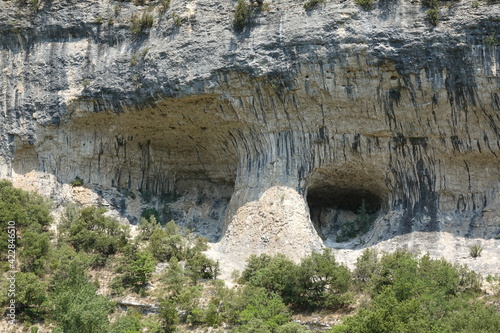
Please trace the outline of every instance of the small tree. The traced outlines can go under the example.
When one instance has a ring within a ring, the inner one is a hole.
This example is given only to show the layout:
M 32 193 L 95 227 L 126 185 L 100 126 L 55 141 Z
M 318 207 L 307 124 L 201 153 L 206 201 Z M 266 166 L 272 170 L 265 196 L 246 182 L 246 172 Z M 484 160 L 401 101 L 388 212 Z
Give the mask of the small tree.
M 21 272 L 16 275 L 15 285 L 16 283 L 16 301 L 19 309 L 30 316 L 37 316 L 41 314 L 43 306 L 47 299 L 47 295 L 46 291 L 47 287 L 46 283 L 33 273 L 23 273 Z
M 175 331 L 175 327 L 179 322 L 179 317 L 177 309 L 175 303 L 170 299 L 165 299 L 160 301 L 159 315 L 164 331 L 168 333 Z
M 22 270 L 26 272 L 34 272 L 41 275 L 47 257 L 50 246 L 50 239 L 47 233 L 37 233 L 27 230 L 23 235 L 21 240 L 22 250 L 20 253 L 20 257 L 22 260 Z
M 187 273 L 192 279 L 195 285 L 199 279 L 215 279 L 219 273 L 219 263 L 212 260 L 207 257 L 203 254 L 198 254 L 193 257 L 187 260 L 186 265 L 186 269 Z
M 234 28 L 239 31 L 243 30 L 246 25 L 248 21 L 249 15 L 250 13 L 245 2 L 245 0 L 238 0 L 235 8 L 234 21 L 233 19 Z
M 288 322 L 291 318 L 290 313 L 280 296 L 274 293 L 269 293 L 263 288 L 250 288 L 251 296 L 246 301 L 245 307 L 239 314 L 239 321 L 245 325 L 249 325 L 255 320 L 262 320 L 266 327 L 272 331 L 278 327 Z M 253 330 L 243 330 L 246 332 Z
M 436 27 L 439 21 L 439 12 L 438 8 L 432 8 L 428 10 L 427 11 L 426 13 L 430 23 Z
M 140 239 L 145 240 L 149 240 L 154 232 L 156 230 L 160 228 L 160 224 L 159 224 L 155 215 L 152 214 L 148 217 L 141 217 L 139 228 L 140 236 L 139 234 Z
M 128 233 L 128 229 L 117 221 L 104 215 L 106 208 L 87 207 L 80 210 L 75 214 L 68 214 L 71 218 L 63 221 L 61 225 L 61 231 L 66 236 L 69 243 L 73 245 L 77 251 L 82 250 L 91 253 L 97 253 L 106 256 L 116 253 L 122 247 L 127 244 Z
M 125 270 L 126 274 L 124 278 L 127 284 L 132 285 L 145 285 L 151 276 L 155 269 L 155 265 L 156 263 L 151 253 L 147 251 L 138 251 L 134 256 L 128 263 Z
M 300 292 L 300 298 L 296 301 L 308 307 L 319 308 L 329 308 L 333 309 L 340 308 L 347 305 L 350 301 L 349 295 L 347 294 L 350 284 L 351 276 L 348 268 L 337 263 L 331 249 L 325 249 L 322 254 L 317 253 L 313 253 L 302 261 L 298 275 L 298 288 Z

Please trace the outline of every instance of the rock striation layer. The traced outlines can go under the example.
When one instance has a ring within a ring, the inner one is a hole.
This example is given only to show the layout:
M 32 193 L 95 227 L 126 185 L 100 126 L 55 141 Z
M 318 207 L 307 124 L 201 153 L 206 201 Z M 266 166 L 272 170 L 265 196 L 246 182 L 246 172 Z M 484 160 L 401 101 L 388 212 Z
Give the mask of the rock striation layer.
M 8 1 L 0 1 L 0 176 L 12 179 L 19 186 L 29 186 L 55 199 L 59 204 L 80 199 L 68 184 L 79 176 L 95 197 L 88 202 L 106 205 L 134 224 L 145 207 L 155 209 L 164 219 L 172 218 L 220 242 L 221 252 L 241 254 L 243 260 L 249 253 L 287 251 L 300 257 L 327 244 L 336 247 L 339 219 L 354 213 L 363 201 L 378 218 L 363 242 L 371 244 L 416 231 L 450 233 L 457 236 L 493 238 L 500 233 L 500 53 L 500 5 L 481 1 L 476 9 L 467 0 L 440 5 L 440 21 L 436 27 L 429 23 L 421 3 L 395 0 L 376 2 L 373 10 L 367 12 L 350 1 L 329 1 L 307 12 L 300 2 L 277 0 L 269 2 L 269 11 L 253 10 L 248 27 L 237 33 L 232 27 L 233 1 L 174 1 L 165 13 L 152 9 L 153 25 L 136 35 L 129 29 L 132 21 L 152 8 L 123 1 L 44 1 L 37 13 Z

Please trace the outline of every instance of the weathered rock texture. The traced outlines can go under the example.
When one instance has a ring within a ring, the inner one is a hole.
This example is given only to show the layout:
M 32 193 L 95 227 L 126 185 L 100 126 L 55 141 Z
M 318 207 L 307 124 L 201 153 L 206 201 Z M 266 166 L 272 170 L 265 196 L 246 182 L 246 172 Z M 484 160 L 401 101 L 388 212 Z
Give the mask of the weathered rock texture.
M 373 11 L 364 11 L 350 1 L 331 1 L 307 12 L 299 1 L 271 1 L 269 12 L 254 11 L 247 29 L 237 34 L 232 27 L 234 1 L 175 1 L 165 14 L 153 10 L 154 26 L 135 36 L 129 29 L 131 17 L 148 9 L 125 2 L 89 1 L 45 1 L 35 14 L 8 1 L 0 2 L 0 42 L 1 176 L 13 179 L 17 185 L 29 183 L 61 203 L 73 199 L 67 184 L 79 176 L 96 195 L 96 201 L 109 206 L 134 223 L 145 206 L 155 207 L 163 216 L 191 226 L 215 240 L 221 238 L 221 250 L 228 252 L 277 251 L 287 244 L 299 255 L 323 246 L 308 216 L 313 212 L 317 229 L 330 246 L 335 240 L 334 215 L 356 210 L 363 200 L 380 217 L 364 241 L 372 243 L 416 231 L 446 231 L 460 236 L 492 238 L 500 232 L 500 46 L 500 5 L 481 1 L 475 10 L 468 1 L 446 2 L 440 6 L 441 20 L 436 28 L 428 23 L 425 10 L 418 1 L 378 1 Z M 172 12 L 183 18 L 180 28 L 173 23 Z M 254 244 L 247 249 L 239 243 Z

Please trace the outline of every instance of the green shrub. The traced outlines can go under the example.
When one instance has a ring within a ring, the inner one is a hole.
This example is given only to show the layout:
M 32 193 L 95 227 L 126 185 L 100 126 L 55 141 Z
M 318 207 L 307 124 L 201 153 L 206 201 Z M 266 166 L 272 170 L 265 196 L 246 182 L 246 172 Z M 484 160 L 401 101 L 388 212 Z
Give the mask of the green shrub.
M 325 3 L 326 0 L 309 0 L 305 2 L 303 6 L 306 11 L 309 11 L 313 9 L 320 4 Z
M 166 224 L 164 229 L 160 228 L 155 230 L 151 235 L 149 245 L 149 250 L 158 261 L 169 261 L 173 256 L 180 260 L 184 260 L 186 253 L 186 239 L 181 235 L 179 227 L 172 221 L 170 222 Z
M 141 217 L 141 219 L 139 225 L 139 233 L 138 238 L 141 240 L 149 240 L 154 232 L 156 230 L 161 228 L 161 226 L 158 222 L 154 214 L 149 217 L 150 218 Z
M 3 230 L 7 230 L 7 221 L 14 221 L 17 229 L 18 228 L 24 229 L 29 227 L 31 230 L 40 232 L 52 222 L 52 218 L 50 214 L 50 203 L 38 194 L 17 189 L 12 186 L 11 182 L 4 180 L 0 180 L 0 222 Z M 8 234 L 4 232 L 3 234 Z
M 499 296 L 500 296 L 500 276 L 496 275 L 497 276 L 488 275 L 486 279 L 486 280 L 490 285 L 490 287 L 494 295 Z
M 161 279 L 162 283 L 166 286 L 166 292 L 170 295 L 175 296 L 179 294 L 179 293 L 187 283 L 188 279 L 186 276 L 182 267 L 178 262 L 177 258 L 172 257 L 167 268 Z
M 40 233 L 31 231 L 27 231 L 22 234 L 21 242 L 22 250 L 19 256 L 21 258 L 22 266 L 22 270 L 26 272 L 33 272 L 38 274 L 42 274 L 43 270 L 48 254 L 50 246 L 50 239 L 48 233 Z
M 353 272 L 353 279 L 359 287 L 370 286 L 372 281 L 373 277 L 379 274 L 380 264 L 377 251 L 373 249 L 365 249 L 360 257 L 357 258 L 356 267 Z
M 170 8 L 171 0 L 160 0 L 159 5 L 159 9 L 158 9 L 161 14 L 163 14 L 165 12 Z
M 172 12 L 172 16 L 173 22 L 176 27 L 180 27 L 182 24 L 182 18 L 178 14 L 174 12 L 173 14 Z
M 500 316 L 491 320 L 484 326 L 466 326 L 462 331 L 460 326 L 465 325 L 465 321 L 455 326 L 451 325 L 463 310 L 470 311 L 474 307 L 487 314 L 490 310 L 470 301 L 479 293 L 482 278 L 476 273 L 463 266 L 451 264 L 443 259 L 435 260 L 426 255 L 419 259 L 415 255 L 403 250 L 398 250 L 391 254 L 384 254 L 378 263 L 373 254 L 366 252 L 363 259 L 359 260 L 355 271 L 370 272 L 368 281 L 371 285 L 371 293 L 372 301 L 355 315 L 346 319 L 343 324 L 331 330 L 332 333 L 349 332 L 369 333 L 378 332 L 494 332 L 494 326 Z M 362 267 L 369 263 L 368 268 Z
M 51 312 L 52 318 L 59 327 L 65 332 L 79 332 L 83 333 L 106 332 L 109 324 L 108 316 L 114 305 L 105 297 L 101 295 L 97 295 L 97 288 L 90 282 L 86 273 L 88 256 L 83 255 L 78 255 L 73 258 L 68 258 L 69 253 L 65 252 L 66 254 L 60 258 L 65 261 L 58 273 L 53 275 L 51 283 L 51 292 L 49 296 L 51 305 Z
M 155 269 L 156 262 L 153 257 L 151 253 L 147 251 L 137 251 L 132 256 L 127 258 L 126 263 L 124 269 L 123 281 L 124 285 L 129 286 L 143 286 L 147 283 Z
M 472 258 L 475 258 L 480 257 L 483 249 L 479 244 L 473 244 L 469 249 L 469 253 Z
M 145 11 L 139 18 L 139 16 L 135 14 L 131 17 L 131 21 L 132 23 L 130 29 L 132 33 L 137 35 L 142 33 L 147 29 L 153 26 L 154 21 L 153 16 L 153 15 Z
M 264 287 L 267 291 L 277 293 L 283 298 L 286 303 L 291 304 L 302 296 L 296 293 L 297 281 L 297 277 L 299 273 L 298 266 L 284 255 L 279 255 L 272 257 L 264 254 L 259 256 L 251 255 L 247 261 L 247 265 L 239 281 L 241 283 L 248 283 L 257 287 Z
M 129 64 L 131 65 L 129 66 L 136 66 L 138 63 L 138 58 L 137 54 L 132 54 Z
M 161 322 L 163 330 L 168 333 L 170 332 L 174 332 L 176 326 L 179 322 L 179 318 L 177 309 L 176 305 L 172 299 L 164 299 L 160 301 L 159 315 Z
M 427 13 L 427 17 L 432 25 L 437 26 L 437 25 L 439 21 L 439 10 L 436 8 L 432 8 L 428 10 L 427 9 L 426 15 Z
M 84 182 L 83 179 L 77 176 L 75 178 L 70 184 L 72 187 L 83 186 Z
M 89 281 L 71 285 L 66 285 L 58 290 L 53 297 L 54 309 L 53 313 L 55 321 L 60 325 L 64 332 L 78 332 L 85 333 L 106 332 L 109 324 L 108 314 L 112 309 L 112 305 L 106 297 L 96 294 L 96 289 Z
M 286 323 L 290 320 L 291 316 L 280 296 L 274 293 L 269 293 L 263 288 L 249 288 L 245 296 L 243 310 L 238 313 L 238 320 L 243 326 L 248 325 L 254 320 L 262 320 L 265 326 L 272 331 L 278 327 Z M 251 296 L 247 294 L 251 292 Z
M 138 333 L 142 332 L 143 325 L 141 321 L 141 315 L 137 312 L 133 310 L 128 310 L 126 315 L 118 318 L 110 327 L 108 333 Z
M 48 225 L 53 221 L 50 212 L 51 204 L 39 195 L 14 188 L 10 182 L 4 180 L 0 180 L 0 228 L 4 231 L 0 233 L 0 244 L 4 250 L 0 251 L 0 257 L 3 263 L 8 263 L 7 259 L 13 260 L 7 256 L 9 247 L 16 245 L 16 252 L 21 262 L 18 268 L 26 272 L 35 272 L 38 274 L 42 274 L 49 248 L 49 238 L 47 230 Z
M 350 286 L 351 276 L 350 272 L 347 267 L 337 263 L 332 253 L 331 249 L 325 249 L 322 254 L 317 253 L 313 253 L 301 262 L 298 275 L 298 290 L 300 297 L 296 302 L 308 308 L 322 308 L 337 309 L 347 306 L 351 301 L 351 296 L 348 292 Z
M 339 234 L 336 239 L 336 242 L 344 242 L 349 240 L 359 235 L 364 234 L 369 231 L 373 224 L 374 217 L 368 214 L 366 207 L 366 202 L 363 200 L 357 212 L 355 220 L 351 222 L 344 222 L 340 227 Z
M 363 9 L 368 11 L 372 9 L 373 8 L 374 0 L 355 0 L 355 3 L 363 8 Z
M 187 273 L 192 279 L 195 284 L 200 279 L 216 279 L 218 274 L 220 270 L 219 263 L 212 260 L 207 257 L 203 254 L 197 254 L 187 260 L 185 269 Z
M 250 332 L 255 333 L 272 333 L 272 332 L 263 320 L 257 318 L 253 318 L 249 320 L 249 321 L 242 325 L 237 327 L 234 329 L 234 333 L 246 333 Z
M 235 11 L 233 23 L 235 30 L 240 31 L 244 29 L 247 24 L 250 14 L 250 12 L 247 7 L 245 0 L 238 0 L 235 9 Z
M 51 273 L 51 276 L 54 281 L 63 281 L 69 277 L 73 266 L 79 267 L 83 271 L 84 271 L 91 266 L 93 260 L 92 256 L 87 254 L 83 252 L 77 253 L 73 247 L 68 244 L 64 243 L 59 247 L 51 250 L 50 255 L 48 259 L 48 269 Z
M 442 326 L 445 327 L 444 332 L 463 333 L 475 332 L 490 333 L 499 332 L 500 326 L 500 313 L 494 306 L 486 305 L 476 301 L 472 304 L 462 303 L 455 307 L 451 313 L 443 318 L 442 322 Z
M 41 315 L 47 310 L 45 308 L 47 299 L 47 286 L 46 282 L 41 280 L 38 276 L 33 273 L 28 273 L 18 272 L 15 280 L 16 288 L 16 301 L 17 309 L 30 317 L 35 318 Z
M 77 251 L 83 250 L 89 253 L 97 253 L 106 256 L 116 253 L 119 249 L 127 244 L 128 238 L 128 228 L 122 225 L 117 221 L 104 215 L 106 208 L 87 207 L 80 210 L 73 216 L 68 219 L 63 219 L 61 226 L 61 232 L 68 242 L 74 246 Z M 67 216 L 72 214 L 65 214 Z

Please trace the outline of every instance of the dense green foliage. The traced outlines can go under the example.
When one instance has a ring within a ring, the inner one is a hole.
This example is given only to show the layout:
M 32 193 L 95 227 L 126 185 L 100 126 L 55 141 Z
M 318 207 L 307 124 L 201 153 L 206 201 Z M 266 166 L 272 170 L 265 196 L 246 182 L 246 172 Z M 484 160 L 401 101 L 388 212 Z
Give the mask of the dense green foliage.
M 247 7 L 245 0 L 238 0 L 235 9 L 235 11 L 233 23 L 235 30 L 242 31 L 247 24 L 249 18 L 250 12 Z
M 439 10 L 438 8 L 439 4 L 438 0 L 422 0 L 422 4 L 425 8 L 429 8 L 426 12 L 426 14 L 427 18 L 432 25 L 436 26 L 438 23 L 440 18 L 439 14 Z
M 97 253 L 106 256 L 114 254 L 127 243 L 128 233 L 128 229 L 115 220 L 104 215 L 106 208 L 87 207 L 75 212 L 66 212 L 65 218 L 61 224 L 61 234 L 68 243 L 74 246 L 77 251 L 82 250 L 89 253 Z
M 240 281 L 249 283 L 254 286 L 266 288 L 270 292 L 279 294 L 286 303 L 298 308 L 318 309 L 322 308 L 335 309 L 343 307 L 349 304 L 351 296 L 348 292 L 351 278 L 349 270 L 336 262 L 331 250 L 327 249 L 321 254 L 315 253 L 304 259 L 298 266 L 282 255 L 271 257 L 265 255 L 249 257 L 247 268 L 243 272 Z
M 24 191 L 14 188 L 10 182 L 4 180 L 0 180 L 0 221 L 2 228 L 6 229 L 8 221 L 15 221 L 17 228 L 28 229 L 34 232 L 40 232 L 42 228 L 47 226 L 52 222 L 52 218 L 50 215 L 50 204 L 40 196 L 34 193 Z
M 314 311 L 320 313 L 349 312 L 359 299 L 365 300 L 357 310 L 331 329 L 331 333 L 396 332 L 498 332 L 500 328 L 498 301 L 500 277 L 489 277 L 488 282 L 495 295 L 481 298 L 482 277 L 465 267 L 403 251 L 380 254 L 373 250 L 366 250 L 358 259 L 354 271 L 338 263 L 330 249 L 313 253 L 297 264 L 283 255 L 251 255 L 238 281 L 238 287 L 231 289 L 218 279 L 219 263 L 208 258 L 203 252 L 208 249 L 207 240 L 179 227 L 172 221 L 162 226 L 153 215 L 141 219 L 137 236 L 132 240 L 126 228 L 105 215 L 105 209 L 90 207 L 81 209 L 69 204 L 61 218 L 57 240 L 47 230 L 51 220 L 48 203 L 37 195 L 14 189 L 9 182 L 0 181 L 0 221 L 6 228 L 8 220 L 14 220 L 18 229 L 19 266 L 21 270 L 16 276 L 18 318 L 28 325 L 52 325 L 55 332 L 153 333 L 182 331 L 183 327 L 218 327 L 224 325 L 232 332 L 309 333 L 307 328 L 291 321 L 292 314 Z M 158 313 L 147 316 L 129 309 L 125 314 L 118 309 L 107 294 L 101 293 L 111 287 L 113 296 L 126 295 L 140 298 L 145 296 L 160 307 Z M 112 284 L 100 279 L 101 271 L 113 275 Z M 160 274 L 157 270 L 157 261 L 166 266 Z M 99 290 L 101 283 L 108 285 Z M 7 301 L 3 294 L 2 305 Z
M 427 9 L 426 15 L 427 13 L 427 18 L 428 18 L 430 23 L 435 26 L 438 24 L 439 20 L 439 12 L 438 8 L 432 8 L 428 10 Z
M 89 282 L 84 269 L 78 262 L 72 261 L 67 268 L 68 275 L 55 280 L 51 299 L 54 307 L 53 315 L 55 320 L 59 323 L 62 332 L 80 332 L 85 333 L 106 332 L 109 326 L 108 313 L 110 313 L 113 307 L 111 302 L 104 296 L 96 294 L 97 289 L 93 284 Z
M 443 260 L 433 260 L 428 255 L 418 258 L 409 252 L 399 251 L 392 254 L 385 254 L 379 261 L 372 251 L 367 251 L 358 261 L 355 276 L 359 277 L 362 282 L 362 288 L 371 296 L 372 300 L 367 307 L 361 309 L 357 315 L 347 318 L 343 324 L 332 329 L 331 333 L 368 332 L 372 333 L 385 332 L 495 332 L 500 328 L 500 314 L 494 308 L 485 306 L 475 298 L 480 290 L 481 282 L 480 276 L 464 267 L 451 264 Z M 481 317 L 490 315 L 488 319 L 482 321 L 474 320 L 466 322 L 460 318 L 470 319 L 475 312 Z
M 133 286 L 145 286 L 149 279 L 150 279 L 155 268 L 156 262 L 151 253 L 147 251 L 136 251 L 127 256 L 124 258 L 125 262 L 124 264 L 118 271 L 124 274 L 120 277 L 120 281 L 122 285 L 130 287 Z

